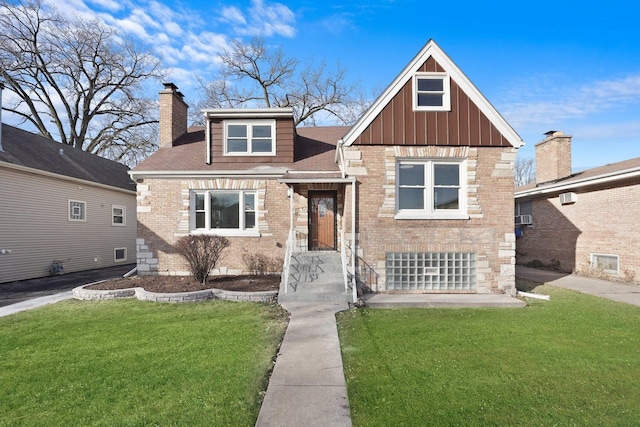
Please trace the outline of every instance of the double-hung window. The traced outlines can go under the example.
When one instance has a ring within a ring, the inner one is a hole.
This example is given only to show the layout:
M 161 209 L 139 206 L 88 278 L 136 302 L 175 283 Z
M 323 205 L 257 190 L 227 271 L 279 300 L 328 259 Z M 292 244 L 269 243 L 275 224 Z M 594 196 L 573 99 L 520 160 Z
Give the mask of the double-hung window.
M 448 74 L 444 73 L 423 72 L 414 74 L 413 84 L 414 88 L 413 106 L 416 111 L 450 111 L 450 79 Z
M 253 121 L 249 122 L 233 121 L 229 121 L 225 122 L 224 151 L 226 155 L 275 155 L 275 121 L 270 120 L 264 121 Z
M 466 161 L 417 160 L 416 159 L 397 161 L 396 215 L 396 219 L 467 219 L 466 204 L 466 174 Z
M 221 235 L 248 235 L 257 234 L 257 225 L 256 221 L 257 215 L 256 203 L 257 196 L 255 192 L 244 191 L 209 190 L 192 192 L 191 199 L 191 230 L 197 232 L 209 232 Z
M 126 207 L 122 206 L 120 206 L 112 205 L 112 225 L 115 226 L 126 226 Z

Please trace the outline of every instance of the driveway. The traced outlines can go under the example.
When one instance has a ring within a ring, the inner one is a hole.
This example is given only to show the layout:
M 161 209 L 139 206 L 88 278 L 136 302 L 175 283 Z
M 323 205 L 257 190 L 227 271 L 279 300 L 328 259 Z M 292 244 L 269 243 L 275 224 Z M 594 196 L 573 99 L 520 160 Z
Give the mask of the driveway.
M 135 263 L 117 266 L 71 273 L 67 273 L 59 276 L 50 276 L 33 279 L 4 283 L 0 283 L 0 307 L 2 307 L 31 299 L 69 291 L 78 286 L 102 280 L 120 277 L 135 267 Z
M 583 293 L 601 297 L 616 301 L 630 304 L 640 306 L 640 285 L 609 281 L 570 274 L 535 269 L 521 266 L 516 266 L 516 276 L 523 279 L 535 282 L 545 283 Z

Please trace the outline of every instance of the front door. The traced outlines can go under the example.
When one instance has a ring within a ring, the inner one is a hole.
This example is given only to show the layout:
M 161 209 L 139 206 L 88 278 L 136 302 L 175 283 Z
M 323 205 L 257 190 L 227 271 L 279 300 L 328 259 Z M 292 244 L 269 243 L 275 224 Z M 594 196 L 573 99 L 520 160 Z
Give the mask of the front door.
M 314 191 L 309 193 L 309 230 L 310 234 L 309 245 L 310 250 L 336 250 L 336 192 L 328 191 Z

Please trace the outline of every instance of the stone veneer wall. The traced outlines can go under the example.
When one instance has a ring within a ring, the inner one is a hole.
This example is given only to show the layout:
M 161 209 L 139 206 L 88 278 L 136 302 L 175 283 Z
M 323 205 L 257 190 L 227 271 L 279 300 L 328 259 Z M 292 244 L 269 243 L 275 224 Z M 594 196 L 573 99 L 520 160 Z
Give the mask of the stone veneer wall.
M 409 146 L 363 146 L 349 146 L 345 150 L 347 173 L 357 177 L 357 254 L 361 266 L 366 265 L 368 271 L 361 271 L 361 277 L 372 291 L 385 291 L 385 252 L 475 252 L 477 257 L 477 293 L 515 293 L 515 238 L 513 226 L 513 165 L 517 151 L 512 148 Z M 395 220 L 395 163 L 397 157 L 408 158 L 467 158 L 467 190 L 468 220 Z M 348 231 L 347 239 L 351 238 L 351 219 L 346 217 L 344 222 Z M 350 203 L 350 187 L 344 201 Z M 346 206 L 345 213 L 351 212 L 351 206 Z
M 137 261 L 139 274 L 189 275 L 188 263 L 176 252 L 173 246 L 179 238 L 189 234 L 190 204 L 190 191 L 196 189 L 241 189 L 257 191 L 257 221 L 259 237 L 228 237 L 232 245 L 225 250 L 215 274 L 237 274 L 247 272 L 241 257 L 245 253 L 263 253 L 274 258 L 283 258 L 289 228 L 290 208 L 286 185 L 273 180 L 259 179 L 146 179 L 137 184 L 137 213 L 138 218 Z

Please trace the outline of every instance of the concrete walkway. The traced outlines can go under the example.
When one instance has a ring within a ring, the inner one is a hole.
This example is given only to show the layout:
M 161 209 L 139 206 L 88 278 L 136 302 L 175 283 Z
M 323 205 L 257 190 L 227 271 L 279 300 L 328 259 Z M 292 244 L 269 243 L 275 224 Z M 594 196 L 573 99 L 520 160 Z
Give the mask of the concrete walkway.
M 545 283 L 579 292 L 633 305 L 640 306 L 640 285 L 609 281 L 580 276 L 576 275 L 536 269 L 520 266 L 516 266 L 516 276 L 526 280 L 536 282 Z
M 59 292 L 59 293 L 26 300 L 6 306 L 0 307 L 0 317 L 11 315 L 23 311 L 50 304 L 56 303 L 60 301 L 73 298 L 72 291 Z
M 364 298 L 365 305 L 370 308 L 407 308 L 412 307 L 435 308 L 458 308 L 481 307 L 494 307 L 509 308 L 522 307 L 527 306 L 525 302 L 519 299 L 503 294 L 366 294 Z
M 303 302 L 286 302 L 282 306 L 291 313 L 290 321 L 283 340 L 256 424 L 257 427 L 279 426 L 331 427 L 351 426 L 350 413 L 340 347 L 338 338 L 335 313 L 349 309 L 346 302 L 317 303 Z

